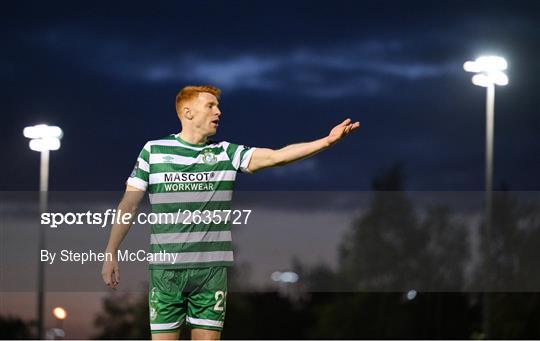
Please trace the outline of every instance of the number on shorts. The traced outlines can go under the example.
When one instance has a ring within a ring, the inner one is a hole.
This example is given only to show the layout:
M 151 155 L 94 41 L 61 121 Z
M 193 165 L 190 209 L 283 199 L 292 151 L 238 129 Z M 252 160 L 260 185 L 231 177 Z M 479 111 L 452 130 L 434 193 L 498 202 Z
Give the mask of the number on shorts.
M 223 311 L 224 309 L 223 305 L 222 305 L 225 295 L 223 291 L 216 291 L 215 295 L 215 299 L 217 302 L 214 307 L 214 311 Z

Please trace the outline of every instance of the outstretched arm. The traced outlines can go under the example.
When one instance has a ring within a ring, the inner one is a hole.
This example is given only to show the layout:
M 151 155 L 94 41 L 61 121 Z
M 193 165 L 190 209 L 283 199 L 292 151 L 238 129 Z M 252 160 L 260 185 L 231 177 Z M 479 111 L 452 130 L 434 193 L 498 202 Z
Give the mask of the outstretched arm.
M 346 119 L 330 131 L 329 135 L 320 139 L 309 142 L 293 144 L 277 150 L 266 148 L 257 148 L 253 153 L 248 168 L 249 172 L 255 172 L 266 168 L 285 165 L 295 161 L 307 158 L 314 155 L 319 152 L 332 146 L 338 142 L 343 138 L 360 127 L 360 122 L 352 123 L 351 119 Z

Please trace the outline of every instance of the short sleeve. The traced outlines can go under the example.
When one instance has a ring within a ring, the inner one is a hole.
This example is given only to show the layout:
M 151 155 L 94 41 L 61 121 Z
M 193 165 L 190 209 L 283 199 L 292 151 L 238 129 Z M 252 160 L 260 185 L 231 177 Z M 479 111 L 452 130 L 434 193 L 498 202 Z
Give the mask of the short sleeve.
M 248 146 L 229 143 L 227 147 L 227 154 L 232 163 L 235 170 L 245 173 L 252 173 L 248 170 L 248 166 L 252 156 L 252 153 L 257 149 L 254 147 L 248 147 Z
M 127 180 L 126 184 L 134 187 L 144 191 L 147 189 L 149 180 L 149 171 L 150 147 L 148 142 L 140 152 L 133 170 Z

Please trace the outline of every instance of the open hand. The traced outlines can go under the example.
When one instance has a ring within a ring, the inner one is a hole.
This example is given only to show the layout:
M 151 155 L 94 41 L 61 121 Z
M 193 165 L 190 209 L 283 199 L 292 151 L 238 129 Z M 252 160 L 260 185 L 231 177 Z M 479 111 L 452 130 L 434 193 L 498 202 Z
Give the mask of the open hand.
M 356 130 L 360 127 L 360 122 L 352 123 L 351 119 L 348 118 L 341 123 L 333 128 L 330 132 L 327 138 L 329 145 L 333 145 L 349 134 Z

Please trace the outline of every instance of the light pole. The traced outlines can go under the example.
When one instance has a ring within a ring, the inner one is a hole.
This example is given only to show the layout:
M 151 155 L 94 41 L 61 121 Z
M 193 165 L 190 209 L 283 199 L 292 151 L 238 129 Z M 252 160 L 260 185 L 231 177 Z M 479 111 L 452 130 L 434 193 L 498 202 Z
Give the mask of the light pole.
M 507 63 L 504 58 L 496 56 L 482 56 L 473 61 L 468 61 L 464 63 L 464 71 L 477 73 L 472 78 L 472 84 L 486 88 L 486 163 L 485 186 L 485 221 L 484 246 L 485 252 L 484 256 L 486 289 L 483 308 L 483 327 L 486 340 L 490 338 L 490 320 L 491 304 L 488 286 L 491 281 L 491 252 L 490 248 L 491 240 L 492 210 L 492 187 L 493 165 L 493 146 L 494 124 L 494 113 L 495 85 L 504 86 L 508 84 L 508 76 L 503 72 L 507 67 Z
M 40 152 L 40 186 L 39 205 L 40 213 L 47 212 L 47 201 L 49 170 L 49 151 L 60 149 L 60 140 L 64 134 L 58 126 L 50 126 L 43 124 L 39 125 L 31 126 L 24 128 L 23 133 L 25 137 L 30 139 L 29 144 L 30 149 L 36 151 Z M 38 260 L 37 316 L 38 339 L 43 339 L 44 313 L 44 267 L 42 262 Z M 38 233 L 38 258 L 43 248 L 45 248 L 45 235 L 43 230 L 40 225 Z

